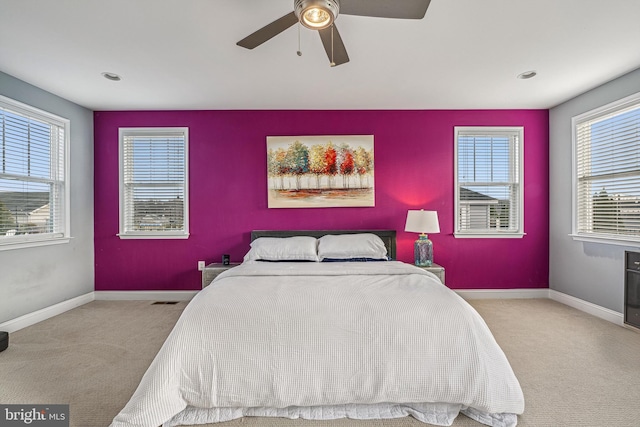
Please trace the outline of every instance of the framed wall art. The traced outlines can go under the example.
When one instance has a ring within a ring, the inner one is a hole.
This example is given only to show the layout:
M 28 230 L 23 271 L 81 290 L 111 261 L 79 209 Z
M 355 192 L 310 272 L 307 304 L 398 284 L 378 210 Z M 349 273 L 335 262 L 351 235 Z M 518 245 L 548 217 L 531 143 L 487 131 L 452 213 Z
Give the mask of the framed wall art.
M 375 205 L 374 181 L 374 135 L 355 136 L 267 136 L 267 164 L 268 208 L 372 207 Z

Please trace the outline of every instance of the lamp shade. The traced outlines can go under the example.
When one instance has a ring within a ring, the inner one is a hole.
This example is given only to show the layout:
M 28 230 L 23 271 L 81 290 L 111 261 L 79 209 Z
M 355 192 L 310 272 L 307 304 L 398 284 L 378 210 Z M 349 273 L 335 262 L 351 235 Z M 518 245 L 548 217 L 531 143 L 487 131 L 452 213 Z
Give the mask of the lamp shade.
M 405 231 L 410 232 L 414 232 L 427 234 L 434 233 L 439 233 L 440 231 L 437 213 L 436 211 L 414 210 L 409 210 L 407 216 L 405 228 Z

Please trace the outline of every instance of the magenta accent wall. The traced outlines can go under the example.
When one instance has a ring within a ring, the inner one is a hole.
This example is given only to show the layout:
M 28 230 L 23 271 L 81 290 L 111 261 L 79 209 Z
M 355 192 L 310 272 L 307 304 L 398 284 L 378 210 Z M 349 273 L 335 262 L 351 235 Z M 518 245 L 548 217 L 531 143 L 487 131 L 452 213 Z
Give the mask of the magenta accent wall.
M 222 254 L 229 253 L 232 261 L 240 261 L 249 248 L 251 229 L 394 229 L 398 231 L 398 260 L 413 262 L 413 243 L 417 235 L 403 232 L 407 209 L 438 210 L 441 233 L 429 235 L 434 243 L 435 261 L 446 268 L 447 286 L 458 289 L 548 288 L 549 222 L 549 139 L 547 110 L 435 111 L 195 111 L 95 112 L 95 234 L 96 290 L 195 290 L 200 288 L 200 274 L 197 270 L 197 261 L 220 262 Z M 186 240 L 122 240 L 118 238 L 118 127 L 189 127 L 190 207 L 190 237 Z M 525 126 L 524 154 L 525 158 L 524 214 L 526 236 L 521 239 L 457 239 L 453 237 L 454 221 L 454 126 Z M 286 135 L 375 135 L 375 208 L 268 209 L 266 190 L 266 137 Z

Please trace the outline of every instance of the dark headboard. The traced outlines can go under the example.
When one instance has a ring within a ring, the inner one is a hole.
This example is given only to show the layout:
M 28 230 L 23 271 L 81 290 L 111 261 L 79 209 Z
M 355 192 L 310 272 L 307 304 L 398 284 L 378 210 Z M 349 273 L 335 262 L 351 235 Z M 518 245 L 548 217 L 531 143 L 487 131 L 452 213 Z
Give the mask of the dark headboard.
M 325 235 L 368 233 L 374 234 L 380 237 L 384 243 L 387 249 L 387 253 L 390 258 L 394 260 L 396 259 L 396 230 L 255 230 L 251 232 L 251 241 L 252 241 L 260 237 L 277 237 L 308 236 L 319 238 Z

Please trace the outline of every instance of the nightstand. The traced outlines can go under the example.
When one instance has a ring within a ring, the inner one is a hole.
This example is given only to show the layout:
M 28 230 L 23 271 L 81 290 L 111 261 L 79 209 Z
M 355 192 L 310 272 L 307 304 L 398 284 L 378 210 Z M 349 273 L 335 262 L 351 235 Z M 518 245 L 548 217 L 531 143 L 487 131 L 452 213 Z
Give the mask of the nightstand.
M 231 263 L 226 265 L 219 263 L 211 263 L 206 266 L 202 271 L 202 288 L 204 288 L 210 284 L 218 275 L 227 270 L 241 264 L 237 263 Z
M 436 275 L 442 283 L 443 284 L 445 284 L 445 268 L 437 264 L 433 263 L 431 266 L 427 267 L 419 267 Z

